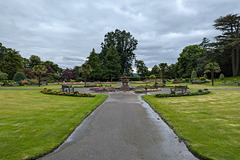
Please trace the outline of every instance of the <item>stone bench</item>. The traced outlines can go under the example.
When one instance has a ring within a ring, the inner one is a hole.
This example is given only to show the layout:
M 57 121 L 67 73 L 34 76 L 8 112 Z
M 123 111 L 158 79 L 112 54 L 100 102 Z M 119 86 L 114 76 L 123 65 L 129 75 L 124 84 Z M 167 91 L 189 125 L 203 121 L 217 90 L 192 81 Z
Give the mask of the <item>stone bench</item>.
M 48 82 L 46 81 L 41 81 L 40 84 L 42 85 L 43 84 L 48 85 Z
M 186 93 L 188 88 L 187 86 L 174 86 L 174 88 L 170 88 L 171 93 L 173 91 L 178 92 L 176 91 L 181 91 L 181 93 Z
M 74 87 L 73 87 L 66 85 L 62 85 L 62 87 L 61 91 L 64 92 L 74 92 Z
M 199 81 L 192 81 L 192 84 L 201 84 L 203 82 Z

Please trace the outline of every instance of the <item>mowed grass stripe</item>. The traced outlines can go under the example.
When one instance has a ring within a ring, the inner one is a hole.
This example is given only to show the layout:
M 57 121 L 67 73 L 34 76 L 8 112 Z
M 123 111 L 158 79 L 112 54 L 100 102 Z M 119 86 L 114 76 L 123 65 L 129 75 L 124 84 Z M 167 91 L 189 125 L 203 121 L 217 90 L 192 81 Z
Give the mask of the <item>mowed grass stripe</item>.
M 11 91 L 1 90 L 0 95 L 0 159 L 25 159 L 39 156 L 53 149 L 64 141 L 68 136 L 82 121 L 88 114 L 106 99 L 107 95 L 98 95 L 95 97 L 73 97 L 49 95 L 42 94 L 40 91 L 17 91 L 13 90 Z
M 213 92 L 207 95 L 186 97 L 160 98 L 156 98 L 152 95 L 147 95 L 142 97 L 152 106 L 152 108 L 161 114 L 162 118 L 172 127 L 179 137 L 185 140 L 192 151 L 206 158 L 220 160 L 239 160 L 240 154 L 240 91 L 211 91 Z

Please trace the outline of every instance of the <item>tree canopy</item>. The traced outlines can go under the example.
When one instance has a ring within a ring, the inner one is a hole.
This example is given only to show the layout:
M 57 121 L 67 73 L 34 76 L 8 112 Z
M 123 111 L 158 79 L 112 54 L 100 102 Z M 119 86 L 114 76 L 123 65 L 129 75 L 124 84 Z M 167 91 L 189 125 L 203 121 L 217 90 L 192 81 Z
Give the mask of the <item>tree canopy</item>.
M 120 57 L 118 62 L 120 65 L 120 72 L 121 74 L 125 73 L 127 74 L 131 73 L 132 67 L 132 63 L 135 57 L 135 55 L 133 51 L 137 49 L 137 47 L 138 41 L 129 33 L 131 32 L 126 32 L 125 30 L 121 31 L 117 29 L 113 32 L 108 32 L 104 37 L 104 42 L 101 43 L 102 50 L 100 54 L 100 59 L 101 61 L 105 61 L 105 57 L 108 51 L 113 45 L 115 49 L 116 49 L 119 57 Z
M 104 66 L 103 64 L 104 68 L 104 75 L 105 77 L 110 79 L 111 82 L 113 78 L 118 78 L 120 77 L 120 73 L 121 65 L 119 63 L 120 58 L 118 53 L 115 47 L 112 45 L 109 50 L 108 50 L 106 55 L 105 57 Z
M 101 77 L 103 73 L 102 66 L 100 62 L 99 54 L 95 52 L 95 49 L 93 49 L 92 52 L 91 51 L 89 57 L 87 57 L 86 65 L 87 64 L 89 64 L 91 66 L 92 70 L 92 71 L 89 76 L 89 78 L 94 79 L 92 80 L 97 79 L 101 79 Z
M 144 77 L 148 75 L 148 68 L 142 60 L 135 60 L 135 64 L 137 72 L 140 77 Z
M 23 68 L 22 58 L 18 51 L 12 50 L 8 50 L 6 55 L 4 56 L 2 61 L 1 62 L 0 67 L 1 65 L 1 71 L 8 74 L 8 79 L 12 79 L 15 73 L 19 70 Z
M 222 16 L 214 21 L 216 23 L 213 25 L 215 28 L 216 29 L 222 31 L 222 34 L 218 36 L 216 36 L 217 43 L 215 43 L 216 47 L 221 50 L 221 49 L 226 50 L 230 50 L 229 52 L 231 53 L 232 61 L 232 72 L 233 76 L 240 75 L 240 31 L 240 16 L 237 14 L 229 14 L 223 17 Z

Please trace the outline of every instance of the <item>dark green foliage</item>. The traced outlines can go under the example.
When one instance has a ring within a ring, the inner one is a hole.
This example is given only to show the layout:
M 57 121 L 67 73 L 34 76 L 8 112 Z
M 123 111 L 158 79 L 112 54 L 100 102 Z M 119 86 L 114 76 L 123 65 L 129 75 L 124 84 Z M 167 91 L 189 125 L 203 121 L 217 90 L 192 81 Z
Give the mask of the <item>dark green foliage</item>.
M 185 78 L 185 82 L 188 83 L 192 80 L 189 78 Z
M 31 55 L 29 59 L 29 67 L 32 68 L 36 65 L 42 65 L 43 62 L 41 61 L 40 57 L 39 57 L 35 55 Z
M 55 80 L 59 81 L 61 77 L 58 73 L 54 73 L 53 75 Z
M 89 78 L 93 80 L 97 80 L 101 79 L 103 73 L 102 66 L 100 62 L 99 54 L 95 52 L 95 50 L 93 49 L 89 56 L 88 58 L 87 56 L 88 61 L 87 59 L 86 64 L 89 64 L 91 66 L 92 70 L 92 71 L 89 76 Z
M 104 40 L 105 41 L 101 43 L 102 50 L 100 54 L 100 59 L 104 64 L 106 54 L 111 47 L 111 46 L 115 46 L 114 47 L 117 51 L 119 58 L 118 64 L 120 64 L 120 73 L 122 74 L 125 72 L 127 74 L 131 73 L 132 66 L 132 62 L 135 57 L 135 55 L 132 51 L 136 50 L 138 42 L 130 33 L 131 32 L 126 32 L 125 30 L 121 31 L 117 29 L 116 28 L 115 32 L 109 32 L 105 35 Z
M 85 83 L 85 87 L 86 85 L 87 79 L 87 75 L 91 73 L 92 71 L 92 69 L 90 65 L 85 63 L 85 64 L 82 65 L 79 70 L 82 74 L 83 72 Z
M 18 51 L 13 50 L 9 49 L 8 51 L 7 49 L 7 54 L 3 57 L 3 61 L 2 59 L 0 66 L 1 66 L 1 71 L 8 74 L 8 79 L 13 79 L 14 74 L 19 70 L 22 68 L 23 68 L 22 58 Z
M 31 68 L 30 65 L 30 60 L 26 58 L 23 58 L 23 62 L 24 68 Z
M 120 65 L 118 62 L 119 62 L 120 58 L 118 55 L 119 55 L 117 51 L 114 46 L 111 46 L 109 50 L 108 50 L 106 55 L 105 57 L 104 66 L 103 64 L 104 68 L 104 75 L 105 77 L 110 79 L 111 82 L 113 78 L 119 78 L 121 66 Z
M 26 79 L 26 75 L 25 77 L 24 73 L 20 72 L 18 72 L 14 75 L 13 80 L 16 81 L 20 81 Z
M 165 70 L 166 70 L 168 66 L 167 63 L 161 63 L 160 62 L 159 67 L 161 70 L 162 76 L 162 80 L 163 84 L 165 84 L 165 80 L 164 79 L 165 77 L 164 73 L 165 75 Z
M 197 78 L 197 74 L 195 70 L 193 70 L 191 74 L 191 79 L 196 79 Z
M 6 48 L 6 47 L 1 44 L 3 43 L 0 43 L 0 65 L 3 59 L 5 55 L 6 56 L 8 52 L 12 50 L 11 48 Z
M 174 63 L 176 64 L 172 64 L 167 67 L 167 69 L 166 76 L 172 79 L 173 79 L 177 78 L 178 74 L 178 63 Z
M 6 73 L 4 73 L 0 71 L 0 81 L 5 80 L 9 79 L 8 78 L 8 74 Z
M 140 75 L 140 77 L 144 77 L 148 75 L 148 68 L 144 63 L 142 60 L 135 60 L 135 64 L 137 71 L 138 75 Z
M 151 71 L 151 74 L 157 76 L 155 77 L 159 76 L 160 72 L 160 68 L 156 65 L 155 64 Z
M 175 95 L 177 93 L 175 91 L 171 91 L 171 94 Z
M 54 74 L 50 73 L 45 73 L 43 77 L 40 79 L 43 81 L 45 81 L 49 83 L 54 83 L 55 81 Z
M 201 57 L 203 57 L 204 48 L 203 50 L 200 46 L 201 45 L 192 45 L 185 47 L 180 55 L 180 57 L 178 59 L 178 74 L 181 75 L 183 76 L 181 77 L 190 77 L 193 70 L 196 69 L 197 69 L 197 64 L 202 62 L 197 61 L 200 60 Z M 201 72 L 200 74 L 202 74 Z
M 240 75 L 240 16 L 237 14 L 229 14 L 223 17 L 222 16 L 214 21 L 215 23 L 213 26 L 218 30 L 222 32 L 222 34 L 218 36 L 216 36 L 217 43 L 215 43 L 216 48 L 223 53 L 227 52 L 229 54 L 225 54 L 228 58 L 222 59 L 226 61 L 229 57 L 230 59 L 231 57 L 232 71 L 233 76 Z M 229 60 L 228 63 L 229 65 Z
M 139 76 L 133 76 L 129 77 L 131 81 L 141 81 L 141 77 Z
M 225 76 L 222 74 L 220 74 L 219 78 L 220 80 L 224 80 Z
M 206 73 L 210 72 L 211 74 L 212 86 L 214 86 L 214 73 L 219 73 L 221 70 L 219 64 L 216 62 L 211 62 L 205 66 L 205 73 Z

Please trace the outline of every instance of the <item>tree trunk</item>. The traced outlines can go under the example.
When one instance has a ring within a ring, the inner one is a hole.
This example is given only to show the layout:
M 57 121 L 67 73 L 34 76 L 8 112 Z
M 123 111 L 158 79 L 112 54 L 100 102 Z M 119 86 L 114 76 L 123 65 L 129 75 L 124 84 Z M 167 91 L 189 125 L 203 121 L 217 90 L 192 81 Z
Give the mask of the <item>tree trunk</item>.
M 162 69 L 162 75 L 163 87 L 164 88 L 165 81 L 164 80 L 164 69 Z
M 239 47 L 235 48 L 233 48 L 232 51 L 232 68 L 233 76 L 237 76 L 239 73 L 239 66 L 240 68 L 239 61 L 240 58 L 239 53 Z
M 212 68 L 211 73 L 212 86 L 214 86 L 214 70 Z
M 84 72 L 85 84 L 86 87 L 86 72 Z
M 239 75 L 240 75 L 240 66 L 239 62 L 240 60 L 240 56 L 239 49 L 240 47 L 237 47 L 236 50 L 236 74 Z
M 40 87 L 41 75 L 38 75 L 39 81 L 38 86 Z

